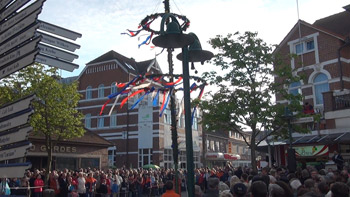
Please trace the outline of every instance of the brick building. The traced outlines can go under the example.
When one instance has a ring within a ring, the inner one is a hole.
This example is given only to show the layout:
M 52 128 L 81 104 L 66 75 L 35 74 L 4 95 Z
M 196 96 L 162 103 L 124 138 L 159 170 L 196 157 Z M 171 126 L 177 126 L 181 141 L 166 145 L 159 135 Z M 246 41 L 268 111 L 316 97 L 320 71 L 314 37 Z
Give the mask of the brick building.
M 120 108 L 120 103 L 124 97 L 119 98 L 118 102 L 111 115 L 107 115 L 113 105 L 113 101 L 105 107 L 105 114 L 99 115 L 102 106 L 107 100 L 107 96 L 118 91 L 115 84 L 128 82 L 138 75 L 151 74 L 161 74 L 162 72 L 155 58 L 153 59 L 137 63 L 134 59 L 125 57 L 114 51 L 110 51 L 89 62 L 81 73 L 77 78 L 79 82 L 79 91 L 82 96 L 78 108 L 85 116 L 85 126 L 94 132 L 112 143 L 108 155 L 110 166 L 116 166 L 141 167 L 146 164 L 155 164 L 164 167 L 172 167 L 173 163 L 171 135 L 170 128 L 170 110 L 166 109 L 163 115 L 160 118 L 160 107 L 163 99 L 159 99 L 158 106 L 153 107 L 151 96 L 144 98 L 134 110 L 128 110 L 138 98 L 129 99 L 127 104 L 122 108 Z M 200 166 L 200 155 L 202 144 L 201 126 L 198 124 L 199 120 L 199 112 L 194 117 L 193 131 L 195 166 Z M 179 159 L 181 168 L 186 166 L 185 149 L 184 116 L 178 118 Z
M 203 158 L 205 165 L 209 167 L 218 166 L 224 166 L 228 163 L 234 166 L 250 166 L 251 164 L 250 150 L 243 138 L 238 132 L 229 131 L 227 132 L 211 132 L 205 131 L 203 134 Z M 248 131 L 245 135 L 248 142 L 250 141 L 250 135 Z
M 299 20 L 281 42 L 274 53 L 279 54 L 285 57 L 290 54 L 296 54 L 292 59 L 286 59 L 285 63 L 290 65 L 293 70 L 293 75 L 304 76 L 303 80 L 293 83 L 287 88 L 291 94 L 301 94 L 303 97 L 303 102 L 311 104 L 314 108 L 315 112 L 320 114 L 322 118 L 311 127 L 312 132 L 310 134 L 302 135 L 293 132 L 294 144 L 297 153 L 299 149 L 305 151 L 296 158 L 300 161 L 309 162 L 328 161 L 333 154 L 334 149 L 341 152 L 346 161 L 350 162 L 350 146 L 348 145 L 350 141 L 350 38 L 350 14 L 349 5 L 344 7 L 345 11 L 317 20 L 312 24 Z M 279 160 L 281 164 L 285 164 L 285 149 L 287 145 L 278 146 Z M 287 103 L 288 101 L 282 99 L 281 95 L 276 94 L 276 100 L 280 103 Z M 284 79 L 278 78 L 274 78 L 277 82 Z M 319 152 L 321 148 L 324 152 Z

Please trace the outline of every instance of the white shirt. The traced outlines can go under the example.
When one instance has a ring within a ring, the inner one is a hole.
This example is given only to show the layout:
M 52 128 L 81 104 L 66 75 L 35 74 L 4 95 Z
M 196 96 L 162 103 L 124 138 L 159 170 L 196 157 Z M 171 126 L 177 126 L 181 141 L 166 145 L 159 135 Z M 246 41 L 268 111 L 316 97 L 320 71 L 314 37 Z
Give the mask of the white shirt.
M 77 192 L 80 193 L 86 193 L 86 189 L 85 185 L 86 181 L 84 177 L 78 177 L 77 182 L 78 180 L 78 185 Z

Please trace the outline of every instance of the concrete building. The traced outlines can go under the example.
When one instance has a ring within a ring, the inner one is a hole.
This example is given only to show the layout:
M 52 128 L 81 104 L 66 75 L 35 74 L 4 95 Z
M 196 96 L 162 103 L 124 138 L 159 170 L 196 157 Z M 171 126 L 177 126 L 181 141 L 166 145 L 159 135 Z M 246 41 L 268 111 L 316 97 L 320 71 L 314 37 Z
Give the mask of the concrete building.
M 163 115 L 160 118 L 160 107 L 163 99 L 159 99 L 158 106 L 153 107 L 151 95 L 144 98 L 134 110 L 128 110 L 138 98 L 130 99 L 124 107 L 120 108 L 120 102 L 124 97 L 120 98 L 110 117 L 108 114 L 114 102 L 107 105 L 103 115 L 99 115 L 102 105 L 108 100 L 107 96 L 118 91 L 115 83 L 123 83 L 128 82 L 138 75 L 153 74 L 161 74 L 162 72 L 156 59 L 153 59 L 137 63 L 134 59 L 125 57 L 114 51 L 110 51 L 93 60 L 88 63 L 77 79 L 79 82 L 79 91 L 82 96 L 78 108 L 85 116 L 85 126 L 95 133 L 109 141 L 113 144 L 109 149 L 108 157 L 110 166 L 114 166 L 141 167 L 147 164 L 154 164 L 164 167 L 172 167 L 173 163 L 172 146 L 170 126 L 170 110 L 166 109 Z M 200 113 L 196 113 L 193 123 L 194 159 L 196 168 L 202 165 L 200 159 L 202 145 L 202 129 L 199 123 Z M 186 167 L 185 141 L 184 126 L 184 117 L 181 115 L 178 119 L 178 127 L 179 155 L 180 167 Z
M 350 141 L 350 38 L 350 14 L 349 5 L 344 7 L 345 11 L 317 20 L 312 24 L 299 20 L 281 42 L 274 53 L 286 57 L 290 54 L 295 54 L 294 58 L 290 59 L 285 58 L 285 63 L 290 65 L 293 70 L 293 75 L 303 76 L 304 80 L 292 83 L 288 88 L 290 94 L 301 94 L 304 100 L 302 104 L 308 103 L 313 106 L 315 113 L 321 114 L 321 120 L 315 123 L 313 119 L 295 120 L 294 123 L 302 123 L 311 125 L 311 133 L 302 135 L 297 132 L 293 133 L 293 145 L 297 153 L 297 159 L 300 163 L 304 162 L 316 165 L 321 162 L 328 162 L 333 155 L 333 151 L 337 150 L 341 152 L 346 162 L 350 162 L 350 146 L 348 145 Z M 285 151 L 288 145 L 277 145 L 276 151 L 279 164 L 286 164 Z M 280 103 L 287 103 L 287 100 L 283 100 L 282 96 L 277 94 L 275 99 Z M 279 82 L 283 78 L 275 78 L 275 82 Z M 273 65 L 277 67 L 280 65 Z

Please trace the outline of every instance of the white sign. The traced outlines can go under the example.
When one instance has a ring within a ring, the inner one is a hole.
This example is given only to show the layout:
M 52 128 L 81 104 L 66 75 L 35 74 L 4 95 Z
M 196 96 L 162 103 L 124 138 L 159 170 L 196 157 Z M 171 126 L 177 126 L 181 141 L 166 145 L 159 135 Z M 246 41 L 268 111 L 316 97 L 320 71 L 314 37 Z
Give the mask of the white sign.
M 28 43 L 24 45 L 20 48 L 13 51 L 0 58 L 0 67 L 1 67 L 15 60 L 31 51 L 35 50 L 39 41 L 40 41 L 40 37 L 37 37 Z
M 2 45 L 4 41 L 5 41 L 16 34 L 28 27 L 30 25 L 36 22 L 36 21 L 38 14 L 39 13 L 34 12 L 29 16 L 12 27 L 4 32 L 0 34 L 0 41 L 1 45 Z
M 28 149 L 29 149 L 31 145 L 29 142 L 21 146 L 13 148 L 10 148 L 5 150 L 1 150 L 0 153 L 0 161 L 8 160 L 23 157 L 26 155 Z
M 77 49 L 81 48 L 80 47 L 79 45 L 66 41 L 62 39 L 57 38 L 41 32 L 37 32 L 37 35 L 41 35 L 42 37 L 41 42 L 57 47 L 73 52 Z
M 40 50 L 40 54 L 46 54 L 58 58 L 71 62 L 75 59 L 79 57 L 80 56 L 70 53 L 66 52 L 62 50 L 48 46 L 43 44 L 39 44 L 38 47 Z
M 12 0 L 1 0 L 0 3 L 0 10 L 1 10 L 7 6 Z
M 0 147 L 5 145 L 26 140 L 28 136 L 28 134 L 32 129 L 32 127 L 27 127 L 23 128 L 14 130 L 9 130 L 9 132 L 5 132 L 1 133 L 0 140 Z
M 31 0 L 17 0 L 13 3 L 0 14 L 0 21 L 4 20 L 6 18 L 26 4 L 26 3 L 30 1 Z
M 0 25 L 0 32 L 2 32 L 13 26 L 13 25 L 22 20 L 31 14 L 35 11 L 36 14 L 38 14 L 41 12 L 41 8 L 44 2 L 44 0 L 37 0 L 37 1 L 26 8 L 20 12 L 16 14 L 16 15 L 5 21 L 5 22 Z
M 64 28 L 42 21 L 39 21 L 40 27 L 39 25 L 39 29 L 56 35 L 67 38 L 72 40 L 76 40 L 76 39 L 81 37 L 82 36 L 81 34 Z
M 0 68 L 0 79 L 1 79 L 23 68 L 30 65 L 34 64 L 35 57 L 39 52 L 36 48 L 35 50 L 26 55 L 23 56 L 17 60 L 9 64 L 5 67 L 4 68 Z
M 2 132 L 16 127 L 21 126 L 27 123 L 29 118 L 29 116 L 33 113 L 32 109 L 31 111 L 27 110 L 28 112 L 25 113 L 12 118 L 5 121 L 0 122 L 0 132 Z
M 24 175 L 25 170 L 26 170 L 32 167 L 31 163 L 17 163 L 13 164 L 4 164 L 0 165 L 0 178 L 22 178 Z
M 1 55 L 6 52 L 21 44 L 25 41 L 30 39 L 31 37 L 32 39 L 35 34 L 35 32 L 38 27 L 38 24 L 34 25 L 24 32 L 13 38 L 2 45 L 0 47 L 0 55 Z
M 0 109 L 0 119 L 2 118 L 10 115 L 24 110 L 28 108 L 29 108 L 31 102 L 35 97 L 36 96 L 32 95 L 28 97 L 27 97 L 12 103 L 5 106 L 2 106 Z
M 298 118 L 291 121 L 291 124 L 298 124 L 305 123 L 314 122 L 314 118 L 312 117 L 301 117 L 303 118 Z
M 79 68 L 79 65 L 76 64 L 63 61 L 41 54 L 38 54 L 36 57 L 36 62 L 46 65 L 55 67 L 72 72 L 75 69 Z

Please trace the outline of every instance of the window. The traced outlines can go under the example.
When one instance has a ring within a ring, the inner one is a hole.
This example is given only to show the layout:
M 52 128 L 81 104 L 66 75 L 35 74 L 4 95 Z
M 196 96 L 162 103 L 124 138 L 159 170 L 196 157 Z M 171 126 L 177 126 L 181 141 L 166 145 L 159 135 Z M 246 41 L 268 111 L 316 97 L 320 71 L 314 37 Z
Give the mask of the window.
M 114 112 L 113 112 L 110 117 L 110 127 L 116 127 L 117 125 L 117 114 Z
M 104 85 L 102 84 L 101 83 L 98 87 L 98 96 L 99 98 L 104 97 Z
M 87 128 L 91 128 L 91 114 L 86 114 L 85 117 L 85 127 Z
M 148 164 L 152 164 L 153 162 L 152 158 L 153 150 L 151 149 L 139 149 L 139 167 L 141 167 Z
M 198 120 L 196 116 L 194 118 L 193 116 L 192 129 L 194 130 L 198 130 Z
M 313 82 L 314 84 L 314 89 L 316 104 L 323 104 L 323 97 L 322 93 L 325 92 L 329 91 L 328 77 L 325 74 L 321 73 L 315 77 Z
M 295 96 L 301 93 L 300 86 L 301 88 L 301 84 L 300 81 L 296 81 L 298 82 L 294 82 L 290 84 L 289 89 L 289 93 Z
M 99 119 L 98 117 L 98 128 L 103 128 L 104 126 L 104 117 L 100 117 Z
M 111 94 L 113 94 L 117 92 L 117 89 L 116 82 L 113 82 L 111 85 Z
M 163 116 L 164 114 L 164 123 L 167 124 L 171 124 L 171 113 L 169 109 L 165 109 Z
M 314 50 L 315 48 L 314 44 L 314 40 L 310 40 L 306 41 L 299 43 L 295 45 L 295 53 L 299 55 L 300 54 L 306 53 Z
M 92 99 L 92 87 L 90 86 L 89 85 L 86 89 L 86 99 Z

